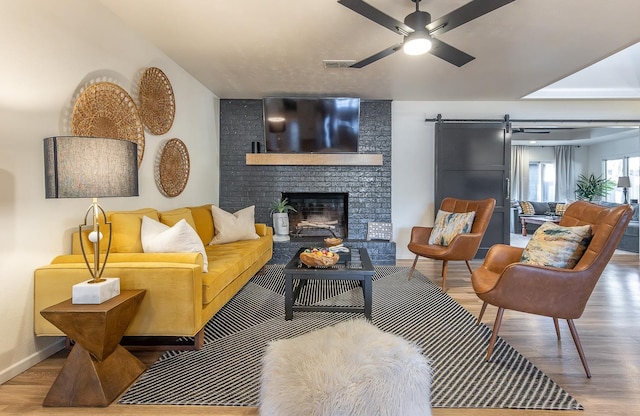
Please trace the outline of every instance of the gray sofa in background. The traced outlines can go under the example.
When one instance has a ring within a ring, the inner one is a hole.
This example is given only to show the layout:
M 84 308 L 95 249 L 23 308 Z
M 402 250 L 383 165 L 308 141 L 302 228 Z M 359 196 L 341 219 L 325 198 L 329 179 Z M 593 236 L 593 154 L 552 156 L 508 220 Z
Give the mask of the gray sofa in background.
M 633 216 L 618 246 L 618 249 L 636 253 L 638 253 L 640 245 L 639 222 L 639 211 L 638 202 L 631 202 L 631 206 L 633 210 Z M 511 233 L 520 234 L 522 230 L 520 217 L 522 214 L 519 202 L 513 201 L 511 211 Z M 530 201 L 535 209 L 535 215 L 549 215 L 555 213 L 555 206 L 558 202 L 538 202 Z M 527 235 L 530 235 L 540 226 L 535 224 L 527 224 Z M 598 204 L 605 206 L 616 206 L 621 204 L 610 202 L 598 202 Z
M 637 202 L 633 202 L 629 205 L 633 208 L 633 215 L 618 246 L 618 249 L 638 253 L 639 251 L 639 208 Z M 616 206 L 621 204 L 606 202 L 601 202 L 598 204 L 605 206 Z

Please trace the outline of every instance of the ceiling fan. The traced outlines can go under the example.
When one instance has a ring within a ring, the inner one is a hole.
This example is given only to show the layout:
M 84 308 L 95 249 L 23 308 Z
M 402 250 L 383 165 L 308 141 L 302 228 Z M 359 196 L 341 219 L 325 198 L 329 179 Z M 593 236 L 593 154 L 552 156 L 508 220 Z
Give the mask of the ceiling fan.
M 403 23 L 385 14 L 362 0 L 338 0 L 339 3 L 361 15 L 403 36 L 403 42 L 392 46 L 349 66 L 353 68 L 361 68 L 389 55 L 403 48 L 406 54 L 418 55 L 428 52 L 454 65 L 461 67 L 475 58 L 436 38 L 448 31 L 495 10 L 516 0 L 473 0 L 461 7 L 434 21 L 431 21 L 431 15 L 427 12 L 419 10 L 419 0 L 410 0 L 416 4 L 416 11 L 406 16 Z

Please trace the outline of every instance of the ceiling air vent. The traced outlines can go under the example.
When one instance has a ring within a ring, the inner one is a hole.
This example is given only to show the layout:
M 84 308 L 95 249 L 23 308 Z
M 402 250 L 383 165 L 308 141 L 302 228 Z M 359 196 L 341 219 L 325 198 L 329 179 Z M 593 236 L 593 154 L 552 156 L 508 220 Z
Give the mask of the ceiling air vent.
M 357 61 L 353 60 L 323 60 L 323 64 L 325 69 L 332 69 L 347 68 L 349 67 Z

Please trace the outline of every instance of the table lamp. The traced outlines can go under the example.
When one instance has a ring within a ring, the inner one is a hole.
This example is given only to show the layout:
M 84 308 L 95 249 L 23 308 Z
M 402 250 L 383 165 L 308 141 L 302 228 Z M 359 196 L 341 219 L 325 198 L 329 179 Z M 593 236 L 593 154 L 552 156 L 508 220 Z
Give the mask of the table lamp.
M 111 224 L 107 220 L 105 212 L 98 202 L 98 197 L 115 197 L 138 196 L 138 179 L 137 144 L 126 140 L 107 138 L 72 136 L 58 136 L 44 139 L 45 190 L 47 198 L 92 198 L 92 203 L 85 214 L 84 223 L 79 225 L 79 236 L 83 257 L 92 279 L 73 286 L 72 303 L 87 304 L 98 304 L 118 295 L 120 290 L 118 278 L 102 278 L 111 246 Z M 100 230 L 101 225 L 100 216 L 103 224 L 108 230 L 108 241 L 102 264 L 100 264 L 100 245 L 103 235 Z M 93 261 L 89 260 L 82 233 L 90 229 L 88 239 L 93 245 Z
M 628 189 L 631 185 L 629 176 L 620 176 L 618 179 L 617 187 L 623 187 L 624 202 L 622 203 L 627 204 L 628 202 Z

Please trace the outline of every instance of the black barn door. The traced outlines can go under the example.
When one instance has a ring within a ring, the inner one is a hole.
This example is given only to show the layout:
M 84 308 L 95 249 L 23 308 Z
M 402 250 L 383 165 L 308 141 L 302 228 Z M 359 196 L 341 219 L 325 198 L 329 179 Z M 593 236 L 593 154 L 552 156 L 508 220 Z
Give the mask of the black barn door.
M 511 135 L 504 123 L 449 123 L 442 121 L 436 123 L 435 146 L 436 160 L 435 173 L 435 205 L 436 211 L 445 197 L 452 197 L 464 199 L 482 199 L 491 197 L 496 200 L 495 210 L 476 257 L 483 258 L 490 247 L 498 243 L 509 244 L 510 214 L 509 176 L 510 172 L 510 147 Z

